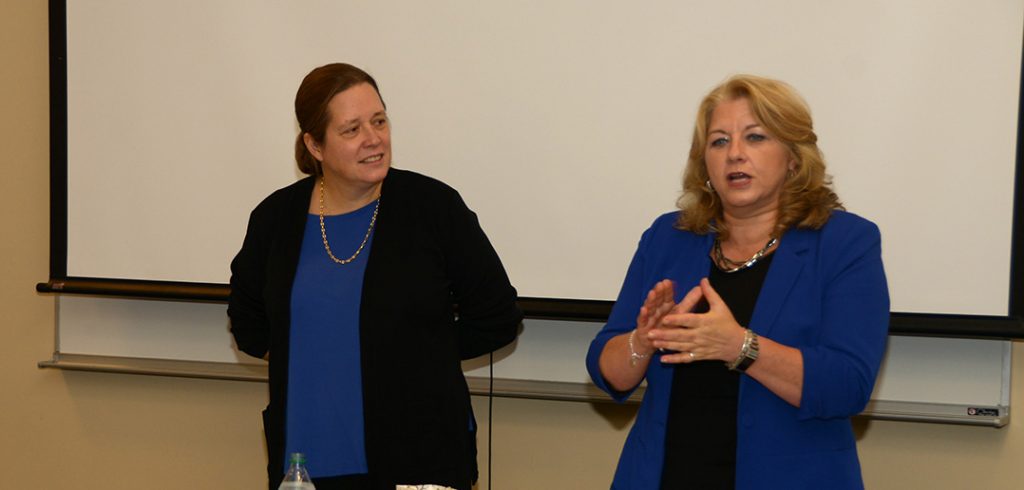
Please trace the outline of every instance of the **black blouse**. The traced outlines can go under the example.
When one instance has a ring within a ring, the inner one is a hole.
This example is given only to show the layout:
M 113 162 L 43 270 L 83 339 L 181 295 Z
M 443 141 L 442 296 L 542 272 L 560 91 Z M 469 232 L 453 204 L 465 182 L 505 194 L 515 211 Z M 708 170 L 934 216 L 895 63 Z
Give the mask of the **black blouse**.
M 740 373 L 728 370 L 720 359 L 675 365 L 666 431 L 665 453 L 661 489 L 734 489 L 737 433 L 736 424 Z M 709 276 L 711 285 L 727 304 L 737 322 L 745 326 L 749 324 L 759 294 L 770 266 L 773 254 L 762 259 L 749 268 L 733 273 L 724 273 L 712 264 Z M 707 311 L 707 303 L 702 301 L 695 311 Z

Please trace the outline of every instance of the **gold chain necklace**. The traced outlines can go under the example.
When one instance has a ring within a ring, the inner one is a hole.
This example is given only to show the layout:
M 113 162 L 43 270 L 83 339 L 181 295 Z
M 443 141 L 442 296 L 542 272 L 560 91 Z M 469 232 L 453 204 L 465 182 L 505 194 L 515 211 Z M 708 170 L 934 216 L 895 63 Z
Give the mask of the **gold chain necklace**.
M 325 188 L 324 179 L 320 178 L 320 185 L 319 208 L 319 221 L 324 247 L 329 257 L 336 263 L 344 265 L 349 263 L 356 259 L 365 246 L 374 228 L 378 213 L 381 199 L 379 196 L 367 231 L 361 243 L 356 251 L 348 259 L 339 259 L 333 254 L 329 245 L 325 229 L 324 199 L 325 193 Z
M 751 267 L 767 254 L 767 252 L 777 243 L 777 238 L 771 238 L 764 247 L 754 254 L 751 258 L 746 261 L 741 262 L 732 260 L 725 257 L 722 251 L 720 240 L 716 238 L 714 245 L 714 254 L 716 265 L 722 272 L 729 273 L 733 273 Z

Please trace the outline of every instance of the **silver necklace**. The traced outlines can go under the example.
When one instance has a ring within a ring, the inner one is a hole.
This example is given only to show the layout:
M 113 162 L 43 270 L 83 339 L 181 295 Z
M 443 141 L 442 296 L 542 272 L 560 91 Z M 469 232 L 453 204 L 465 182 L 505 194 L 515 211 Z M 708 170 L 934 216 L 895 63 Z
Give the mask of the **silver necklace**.
M 758 251 L 749 259 L 742 262 L 738 261 L 734 261 L 725 257 L 722 251 L 720 239 L 715 239 L 713 252 L 715 260 L 715 264 L 723 273 L 734 273 L 752 266 L 765 256 L 770 249 L 777 243 L 777 238 L 772 237 L 763 248 Z

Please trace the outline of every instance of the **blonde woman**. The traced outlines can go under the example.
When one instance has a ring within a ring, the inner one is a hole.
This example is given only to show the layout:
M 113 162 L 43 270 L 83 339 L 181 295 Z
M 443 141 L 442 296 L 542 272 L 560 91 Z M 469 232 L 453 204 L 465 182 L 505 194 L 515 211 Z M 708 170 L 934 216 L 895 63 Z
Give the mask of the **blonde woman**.
M 807 106 L 791 87 L 781 82 L 753 76 L 735 76 L 711 91 L 700 104 L 677 212 L 664 214 L 644 233 L 608 322 L 591 344 L 586 363 L 594 383 L 622 402 L 646 378 L 647 387 L 637 419 L 625 444 L 612 487 L 621 489 L 732 488 L 842 489 L 863 487 L 850 418 L 863 410 L 871 394 L 887 338 L 889 300 L 877 226 L 844 210 L 830 184 Z

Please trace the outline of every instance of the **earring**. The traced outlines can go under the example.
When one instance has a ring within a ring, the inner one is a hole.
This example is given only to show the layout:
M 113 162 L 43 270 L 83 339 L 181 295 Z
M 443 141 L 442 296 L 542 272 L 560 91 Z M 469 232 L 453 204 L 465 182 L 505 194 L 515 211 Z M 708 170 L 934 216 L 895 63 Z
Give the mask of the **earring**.
M 715 190 L 712 185 L 710 179 L 709 179 L 705 181 L 705 186 L 708 191 L 713 193 L 716 191 Z

